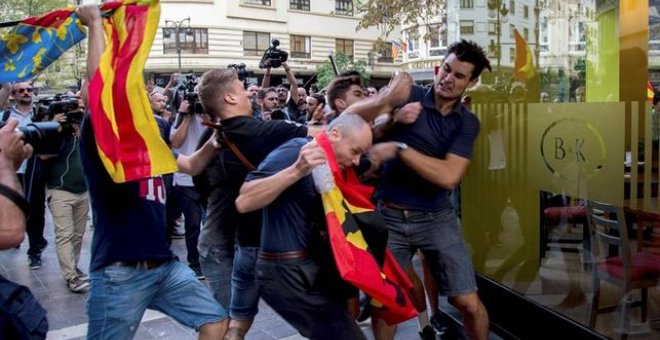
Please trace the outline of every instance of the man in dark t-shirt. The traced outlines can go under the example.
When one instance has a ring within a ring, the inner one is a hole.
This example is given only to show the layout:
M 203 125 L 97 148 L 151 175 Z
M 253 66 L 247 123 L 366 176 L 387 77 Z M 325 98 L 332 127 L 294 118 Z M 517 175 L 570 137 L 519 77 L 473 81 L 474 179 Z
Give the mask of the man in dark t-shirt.
M 488 335 L 488 315 L 476 292 L 477 288 L 474 276 L 474 271 L 456 214 L 449 199 L 450 192 L 466 171 L 472 155 L 472 149 L 480 128 L 478 118 L 461 104 L 460 99 L 467 88 L 475 84 L 484 68 L 491 68 L 482 48 L 473 42 L 463 40 L 450 46 L 433 87 L 427 90 L 413 84 L 408 102 L 421 102 L 422 110 L 415 122 L 407 125 L 396 124 L 384 135 L 387 142 L 375 145 L 370 152 L 370 158 L 376 164 L 382 164 L 382 173 L 375 195 L 389 231 L 388 246 L 403 269 L 409 267 L 413 255 L 418 249 L 422 251 L 438 284 L 441 295 L 448 296 L 450 301 L 462 314 L 468 337 L 472 339 L 486 339 Z M 389 328 L 379 320 L 383 332 L 393 336 L 394 328 Z
M 249 92 L 245 91 L 232 69 L 219 69 L 207 72 L 202 76 L 200 84 L 200 98 L 205 108 L 212 116 L 221 120 L 223 135 L 220 140 L 222 148 L 204 171 L 207 194 L 207 219 L 202 227 L 198 244 L 202 270 L 216 299 L 229 311 L 231 319 L 229 330 L 231 336 L 243 337 L 248 330 L 257 312 L 259 297 L 255 274 L 255 268 L 260 237 L 261 223 L 261 215 L 259 211 L 241 215 L 236 211 L 234 203 L 241 185 L 251 168 L 251 164 L 258 165 L 270 152 L 289 139 L 306 136 L 311 132 L 319 131 L 319 128 L 309 130 L 305 126 L 286 121 L 262 121 L 254 118 L 249 103 Z M 232 143 L 246 161 L 242 161 L 237 153 L 229 147 L 227 143 Z M 215 100 L 219 97 L 223 98 L 221 104 Z M 221 93 L 229 94 L 226 98 Z
M 283 144 L 269 155 L 260 165 L 258 169 L 248 175 L 236 201 L 238 212 L 256 211 L 263 208 L 262 236 L 257 271 L 261 296 L 271 307 L 304 336 L 313 339 L 364 339 L 364 335 L 341 302 L 332 298 L 336 286 L 327 287 L 323 273 L 329 269 L 313 253 L 319 252 L 318 230 L 325 227 L 323 208 L 320 195 L 315 191 L 311 173 L 313 168 L 326 161 L 324 152 L 316 142 L 298 138 Z M 334 120 L 326 130 L 338 164 L 343 168 L 358 164 L 361 155 L 370 148 L 372 135 L 369 125 L 356 114 L 345 113 Z
M 90 118 L 86 117 L 82 124 L 80 144 L 81 157 L 92 205 L 97 217 L 92 243 L 90 273 L 91 286 L 87 310 L 89 319 L 87 337 L 91 339 L 130 339 L 134 337 L 146 308 L 158 310 L 170 316 L 188 327 L 198 330 L 200 338 L 222 338 L 226 332 L 227 314 L 189 268 L 176 260 L 168 245 L 165 220 L 165 206 L 166 194 L 161 177 L 145 178 L 124 183 L 115 183 L 105 169 L 97 148 L 93 127 Z M 88 56 L 87 79 L 91 79 L 95 72 L 105 45 L 99 7 L 94 5 L 78 7 L 77 13 L 82 22 L 88 26 L 89 51 Z

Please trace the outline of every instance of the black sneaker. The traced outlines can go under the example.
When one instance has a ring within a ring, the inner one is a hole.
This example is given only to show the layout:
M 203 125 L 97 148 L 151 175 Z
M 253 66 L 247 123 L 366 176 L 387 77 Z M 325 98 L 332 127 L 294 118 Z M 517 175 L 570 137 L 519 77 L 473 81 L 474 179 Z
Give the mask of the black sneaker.
M 41 268 L 42 266 L 41 255 L 29 255 L 29 267 L 31 270 L 35 270 Z
M 429 325 L 428 325 L 424 327 L 420 333 L 419 331 L 420 339 L 425 340 L 436 340 L 436 334 L 434 329 Z
M 79 279 L 85 281 L 89 281 L 89 276 L 80 269 L 76 267 L 76 272 Z
M 88 281 L 82 280 L 78 277 L 72 277 L 66 281 L 67 287 L 71 292 L 80 293 L 86 291 L 90 284 Z
M 191 266 L 190 268 L 193 270 L 197 278 L 197 279 L 201 280 L 205 280 L 205 277 L 202 272 L 200 267 L 198 266 Z

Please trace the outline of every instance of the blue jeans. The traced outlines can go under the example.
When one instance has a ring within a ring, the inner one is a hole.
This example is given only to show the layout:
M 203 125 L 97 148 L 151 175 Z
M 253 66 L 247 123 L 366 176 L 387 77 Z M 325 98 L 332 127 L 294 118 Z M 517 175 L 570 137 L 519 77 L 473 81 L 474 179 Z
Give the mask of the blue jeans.
M 187 251 L 187 261 L 191 267 L 199 267 L 200 263 L 198 248 L 197 250 L 203 208 L 199 202 L 199 195 L 194 187 L 182 186 L 176 185 L 178 186 L 174 186 L 174 192 L 176 196 L 176 200 L 185 218 L 185 240 Z
M 465 243 L 459 221 L 452 208 L 437 211 L 401 210 L 379 207 L 389 231 L 388 240 L 388 247 L 399 264 L 404 269 L 410 266 L 413 255 L 418 249 L 422 251 L 438 284 L 440 294 L 446 296 L 459 296 L 474 292 L 477 290 L 473 266 L 467 247 Z
M 234 260 L 232 276 L 232 288 L 230 310 L 230 315 L 232 319 L 241 320 L 250 320 L 254 318 L 258 311 L 259 293 L 259 288 L 256 279 L 256 264 L 259 247 L 246 247 L 238 246 Z
M 234 244 L 234 236 L 229 236 L 230 231 L 228 230 L 219 243 L 212 245 L 200 245 L 200 263 L 202 271 L 207 281 L 209 287 L 215 298 L 225 309 L 229 309 L 231 298 L 231 287 L 232 271 L 235 253 Z
M 130 339 L 134 337 L 144 313 L 147 308 L 163 312 L 186 326 L 197 330 L 205 324 L 221 321 L 227 318 L 227 313 L 213 298 L 209 291 L 196 277 L 191 269 L 177 261 L 173 260 L 151 269 L 111 265 L 90 273 L 91 287 L 87 307 L 89 320 L 87 338 L 92 339 Z

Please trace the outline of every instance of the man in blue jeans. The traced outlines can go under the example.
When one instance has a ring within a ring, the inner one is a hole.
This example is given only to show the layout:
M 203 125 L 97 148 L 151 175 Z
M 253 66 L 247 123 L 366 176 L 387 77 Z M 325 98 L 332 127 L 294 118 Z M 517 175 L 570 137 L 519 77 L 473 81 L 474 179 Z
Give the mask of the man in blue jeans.
M 416 85 L 412 86 L 408 102 L 421 102 L 423 109 L 416 121 L 412 124 L 406 125 L 393 123 L 390 130 L 385 133 L 386 142 L 375 145 L 370 152 L 370 159 L 377 165 L 382 163 L 382 175 L 375 194 L 381 211 L 389 229 L 388 247 L 403 268 L 409 266 L 414 252 L 421 249 L 439 286 L 440 294 L 448 296 L 450 301 L 462 314 L 468 336 L 472 339 L 486 339 L 488 335 L 488 315 L 476 292 L 477 288 L 471 261 L 456 214 L 452 207 L 449 197 L 452 188 L 457 185 L 467 168 L 471 158 L 473 145 L 480 129 L 478 118 L 461 104 L 461 98 L 467 88 L 475 85 L 484 67 L 490 69 L 490 64 L 482 48 L 473 42 L 462 40 L 451 45 L 435 80 L 434 86 L 428 90 Z M 385 325 L 382 320 L 378 320 L 384 338 L 392 338 L 396 328 Z
M 114 183 L 102 163 L 97 147 L 90 119 L 86 117 L 82 125 L 81 146 L 81 156 L 93 208 L 98 217 L 92 242 L 90 273 L 91 286 L 87 309 L 89 320 L 87 338 L 92 339 L 132 339 L 137 331 L 146 308 L 158 310 L 170 316 L 186 326 L 198 330 L 200 339 L 221 339 L 225 335 L 228 323 L 226 312 L 216 301 L 204 285 L 197 280 L 193 271 L 177 260 L 169 248 L 165 217 L 165 192 L 162 177 L 146 178 L 124 183 Z M 87 69 L 87 79 L 91 79 L 99 65 L 100 57 L 105 48 L 100 12 L 96 5 L 82 6 L 77 11 L 80 18 L 89 29 L 88 34 L 89 43 Z

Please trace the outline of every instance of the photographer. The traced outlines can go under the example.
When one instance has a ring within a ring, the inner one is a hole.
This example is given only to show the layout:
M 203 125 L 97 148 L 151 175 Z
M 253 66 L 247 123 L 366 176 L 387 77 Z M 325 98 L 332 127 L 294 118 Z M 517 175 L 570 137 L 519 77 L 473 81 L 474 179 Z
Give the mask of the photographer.
M 82 240 L 85 232 L 87 218 L 89 211 L 89 200 L 79 152 L 79 138 L 80 124 L 83 115 L 82 111 L 73 111 L 69 113 L 55 113 L 53 120 L 59 122 L 63 127 L 63 141 L 57 156 L 45 160 L 47 197 L 46 201 L 51 212 L 53 222 L 57 254 L 61 270 L 68 289 L 74 293 L 84 292 L 89 285 L 88 278 L 78 267 L 78 262 L 80 257 Z
M 42 264 L 41 256 L 42 252 L 47 245 L 47 240 L 43 237 L 44 227 L 45 201 L 45 185 L 43 177 L 42 164 L 41 160 L 34 156 L 22 162 L 21 166 L 17 169 L 17 173 L 27 200 L 30 206 L 29 215 L 26 226 L 29 242 L 28 256 L 30 269 L 40 269 Z M 33 123 L 34 113 L 34 89 L 30 83 L 23 82 L 13 84 L 11 92 L 15 100 L 16 104 L 4 112 L 2 116 L 2 121 L 8 121 L 9 118 L 16 118 L 19 122 L 18 127 L 23 127 Z
M 191 176 L 181 172 L 176 172 L 173 178 L 173 190 L 176 201 L 185 218 L 185 239 L 187 251 L 187 258 L 189 266 L 195 273 L 199 279 L 204 278 L 201 271 L 199 261 L 199 254 L 197 247 L 200 229 L 201 219 L 203 212 L 198 192 L 194 188 L 193 180 Z M 182 155 L 188 156 L 194 153 L 205 128 L 202 124 L 206 117 L 203 113 L 198 113 L 192 112 L 195 103 L 189 103 L 188 100 L 183 100 L 180 105 L 175 123 L 170 133 L 170 138 L 173 150 Z
M 274 89 L 278 95 L 278 107 L 286 111 L 285 112 L 288 120 L 299 121 L 300 117 L 305 115 L 304 109 L 304 105 L 302 105 L 302 109 L 299 101 L 301 97 L 299 94 L 299 88 L 295 76 L 291 70 L 290 66 L 285 62 L 280 63 L 284 69 L 288 81 L 290 85 L 289 92 L 283 85 L 279 85 Z M 262 84 L 262 88 L 266 88 L 270 85 L 271 67 L 267 67 L 265 72 Z M 304 98 L 306 98 L 306 90 L 302 89 L 304 92 Z
M 16 173 L 17 169 L 26 158 L 30 157 L 33 148 L 23 141 L 21 132 L 15 131 L 20 121 L 10 118 L 0 130 L 0 250 L 12 249 L 20 244 L 24 238 L 26 218 L 28 211 L 28 204 L 23 195 L 21 186 Z M 0 310 L 0 338 L 7 339 L 45 339 L 48 329 L 48 322 L 46 318 L 46 312 L 27 287 L 19 285 L 0 276 L 0 300 L 3 306 Z

